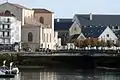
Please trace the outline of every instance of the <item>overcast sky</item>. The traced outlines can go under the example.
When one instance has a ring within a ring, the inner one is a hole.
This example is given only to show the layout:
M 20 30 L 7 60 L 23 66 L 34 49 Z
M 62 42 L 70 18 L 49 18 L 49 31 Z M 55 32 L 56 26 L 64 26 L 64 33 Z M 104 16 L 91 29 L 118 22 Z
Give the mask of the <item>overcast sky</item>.
M 73 17 L 74 14 L 85 13 L 90 13 L 105 14 L 120 14 L 120 0 L 8 0 L 10 2 L 17 3 L 25 6 L 29 8 L 45 8 L 51 10 L 55 13 L 55 17 L 64 17 L 68 18 L 69 17 Z M 6 0 L 0 0 L 1 3 L 6 2 L 4 1 L 8 1 Z

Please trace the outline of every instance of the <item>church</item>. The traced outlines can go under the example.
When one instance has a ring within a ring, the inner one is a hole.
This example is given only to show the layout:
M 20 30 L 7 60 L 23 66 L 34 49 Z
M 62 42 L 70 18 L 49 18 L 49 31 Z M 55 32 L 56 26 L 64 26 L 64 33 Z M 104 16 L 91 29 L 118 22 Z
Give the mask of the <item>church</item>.
M 60 39 L 58 39 L 58 33 L 54 31 L 54 12 L 50 11 L 46 9 L 36 8 L 31 9 L 18 4 L 16 4 L 7 2 L 0 5 L 0 12 L 5 12 L 7 10 L 11 12 L 16 18 L 17 20 L 21 21 L 21 41 L 19 42 L 21 50 L 22 48 L 26 48 L 28 47 L 32 49 L 33 50 L 40 48 L 51 49 L 56 49 L 56 45 L 60 45 Z

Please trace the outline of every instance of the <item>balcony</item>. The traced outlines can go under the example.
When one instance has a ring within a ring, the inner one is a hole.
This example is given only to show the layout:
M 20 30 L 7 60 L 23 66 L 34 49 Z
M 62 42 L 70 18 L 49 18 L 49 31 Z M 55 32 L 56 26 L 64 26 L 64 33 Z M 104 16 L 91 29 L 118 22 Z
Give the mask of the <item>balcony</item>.
M 11 21 L 0 21 L 0 24 L 11 24 Z
M 2 36 L 4 35 L 0 36 L 0 38 L 5 39 L 10 39 L 12 37 L 10 36 Z
M 11 31 L 11 28 L 3 28 L 5 29 L 1 28 L 0 27 L 0 31 L 4 31 L 8 32 Z

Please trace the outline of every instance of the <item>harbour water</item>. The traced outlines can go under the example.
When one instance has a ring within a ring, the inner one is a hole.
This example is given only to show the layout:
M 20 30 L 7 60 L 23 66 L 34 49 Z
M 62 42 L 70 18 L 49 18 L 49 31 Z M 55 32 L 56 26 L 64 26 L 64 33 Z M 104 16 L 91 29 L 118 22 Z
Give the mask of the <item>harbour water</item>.
M 25 70 L 21 70 L 20 74 L 14 77 L 16 78 L 12 79 L 7 79 L 9 78 L 5 79 L 0 79 L 1 80 L 120 80 L 120 72 L 118 71 L 106 71 L 102 70 L 104 71 L 96 70 L 47 70 L 43 69 L 45 70 L 37 69 L 23 69 Z

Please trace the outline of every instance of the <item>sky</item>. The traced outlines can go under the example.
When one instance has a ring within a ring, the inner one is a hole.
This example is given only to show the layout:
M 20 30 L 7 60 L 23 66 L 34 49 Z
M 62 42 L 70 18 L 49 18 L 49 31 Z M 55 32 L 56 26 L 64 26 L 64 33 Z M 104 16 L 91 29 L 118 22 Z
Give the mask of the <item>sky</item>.
M 80 14 L 84 13 L 89 14 L 89 13 L 98 14 L 120 14 L 120 0 L 8 0 L 9 1 L 7 2 L 17 3 L 25 6 L 29 8 L 45 8 L 51 10 L 53 13 L 54 11 L 55 17 L 60 18 L 64 17 L 65 18 L 71 18 L 75 15 L 73 14 Z M 6 0 L 0 0 L 1 3 L 6 2 L 4 1 L 8 1 Z

